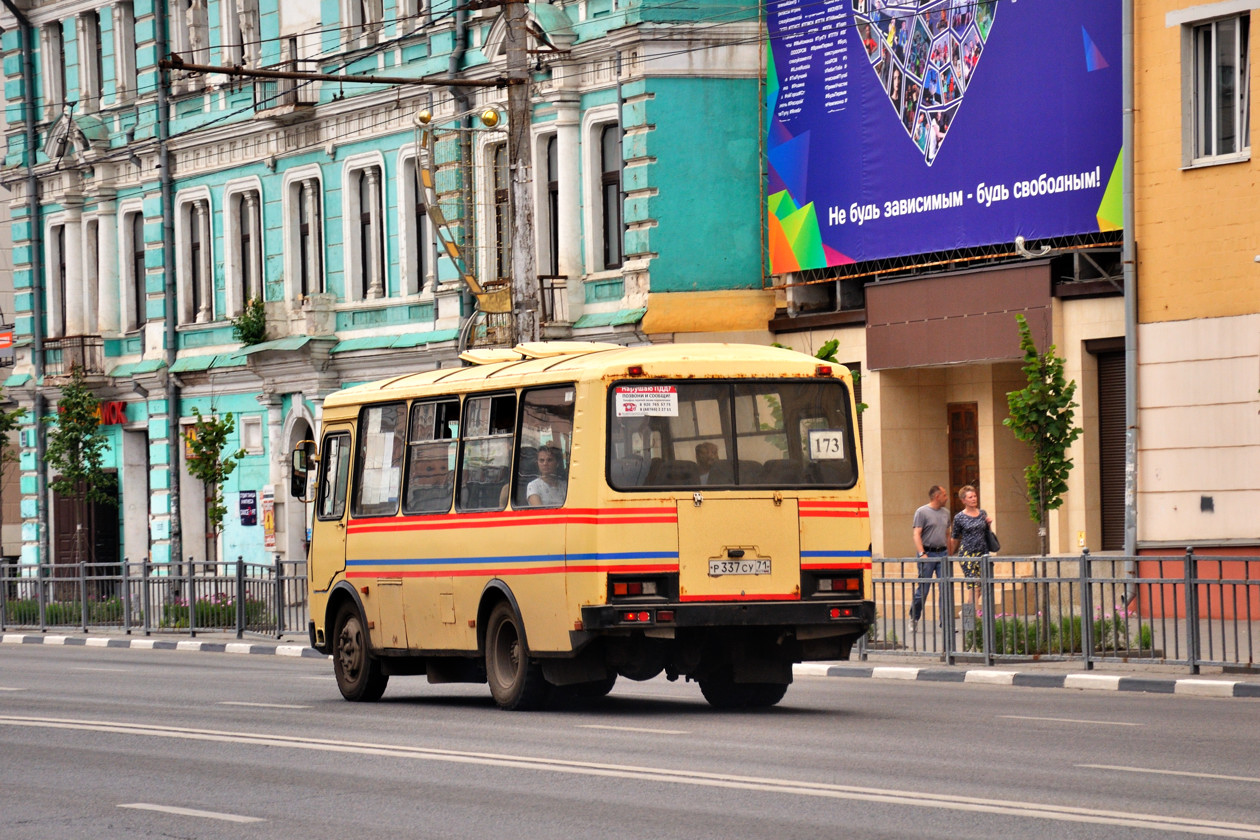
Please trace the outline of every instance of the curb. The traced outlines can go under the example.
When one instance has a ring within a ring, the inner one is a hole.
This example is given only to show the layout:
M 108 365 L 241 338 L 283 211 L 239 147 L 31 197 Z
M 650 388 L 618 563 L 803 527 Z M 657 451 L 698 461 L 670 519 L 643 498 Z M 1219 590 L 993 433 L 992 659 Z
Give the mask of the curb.
M 10 634 L 0 635 L 0 644 L 75 646 L 156 650 L 192 651 L 252 655 L 273 655 L 293 657 L 327 659 L 325 655 L 308 646 L 282 643 L 222 642 L 199 641 L 194 639 L 166 639 L 118 637 Z
M 982 669 L 962 669 L 895 666 L 849 666 L 804 663 L 793 666 L 794 676 L 865 678 L 1023 687 L 1174 694 L 1188 696 L 1246 698 L 1260 698 L 1260 683 L 1243 681 L 1196 678 L 1166 678 L 1136 677 L 1088 673 L 1073 673 L 1061 674 Z

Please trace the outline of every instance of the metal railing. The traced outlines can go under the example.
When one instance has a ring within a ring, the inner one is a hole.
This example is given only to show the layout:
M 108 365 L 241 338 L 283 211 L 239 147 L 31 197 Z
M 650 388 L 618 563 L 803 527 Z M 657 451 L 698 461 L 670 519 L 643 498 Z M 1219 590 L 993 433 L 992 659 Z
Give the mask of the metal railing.
M 158 564 L 147 562 L 0 565 L 0 631 L 12 628 L 51 629 L 114 629 L 129 634 L 175 633 L 194 636 L 200 631 L 233 632 L 241 639 L 246 633 L 278 637 L 288 632 L 305 632 L 307 615 L 305 562 L 248 563 L 240 558 L 230 562 Z
M 937 578 L 920 578 L 920 560 L 890 559 L 875 562 L 874 591 L 877 622 L 859 646 L 859 655 L 939 655 L 946 663 L 975 659 L 990 665 L 1000 662 L 1079 660 L 1088 671 L 1098 664 L 1119 662 L 1186 666 L 1195 675 L 1203 665 L 1260 673 L 1260 557 L 1197 556 L 1189 549 L 1183 556 L 1108 556 L 981 558 L 979 578 L 964 577 L 960 557 L 941 558 Z M 917 588 L 923 595 L 923 612 L 917 624 L 910 619 Z
M 75 368 L 79 369 L 87 376 L 104 375 L 104 345 L 103 338 L 96 336 L 75 336 L 44 340 L 43 346 L 45 375 L 52 377 L 70 376 Z

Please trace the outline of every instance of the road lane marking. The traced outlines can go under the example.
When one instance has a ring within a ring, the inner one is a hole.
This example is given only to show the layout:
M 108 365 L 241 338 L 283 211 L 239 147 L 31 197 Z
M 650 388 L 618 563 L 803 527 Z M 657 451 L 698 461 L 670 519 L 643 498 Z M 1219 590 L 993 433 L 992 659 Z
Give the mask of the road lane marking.
M 286 709 L 305 709 L 312 707 L 308 705 L 290 704 L 281 704 L 254 702 L 233 701 L 219 701 L 217 705 L 263 708 Z
M 1260 778 L 1195 772 L 1121 766 L 1086 764 L 1075 765 L 1082 768 L 1164 775 L 1221 780 L 1260 783 Z
M 102 672 L 112 672 L 125 673 L 130 672 L 135 669 L 127 668 L 114 668 L 92 667 L 76 667 L 69 670 L 81 671 Z
M 237 823 L 250 823 L 265 822 L 262 818 L 172 806 L 167 806 L 148 803 L 129 803 L 116 806 L 121 808 L 152 811 L 182 816 L 186 816 L 220 820 Z
M 16 692 L 28 690 L 28 689 L 21 687 L 0 687 L 0 691 L 7 692 Z
M 1079 724 L 1107 725 L 1118 726 L 1125 726 L 1138 727 L 1145 725 L 1141 723 L 1117 721 L 1090 720 L 1088 719 L 1070 719 L 1047 717 L 1024 716 L 1008 715 L 999 715 L 996 717 L 1014 720 L 1034 721 L 1057 722 Z
M 963 796 L 956 793 L 941 794 L 708 772 L 502 754 L 266 734 L 254 732 L 195 729 L 114 721 L 0 715 L 0 725 L 79 731 L 213 743 L 276 747 L 341 754 L 444 762 L 527 771 L 546 772 L 807 797 L 990 814 L 1082 824 L 1103 825 L 1153 831 L 1260 840 L 1260 825 L 1087 808 L 1065 805 Z
M 688 730 L 674 730 L 646 728 L 604 725 L 577 725 L 577 728 L 607 730 L 644 733 L 673 735 L 690 734 Z

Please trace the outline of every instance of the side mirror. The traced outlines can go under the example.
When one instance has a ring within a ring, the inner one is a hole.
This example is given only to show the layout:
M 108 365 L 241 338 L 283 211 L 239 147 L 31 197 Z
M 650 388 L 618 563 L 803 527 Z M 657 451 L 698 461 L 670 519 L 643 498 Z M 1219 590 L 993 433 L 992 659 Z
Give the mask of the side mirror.
M 290 494 L 293 498 L 306 501 L 307 489 L 309 485 L 308 481 L 311 470 L 318 461 L 315 441 L 305 440 L 298 443 L 292 452 L 291 461 Z

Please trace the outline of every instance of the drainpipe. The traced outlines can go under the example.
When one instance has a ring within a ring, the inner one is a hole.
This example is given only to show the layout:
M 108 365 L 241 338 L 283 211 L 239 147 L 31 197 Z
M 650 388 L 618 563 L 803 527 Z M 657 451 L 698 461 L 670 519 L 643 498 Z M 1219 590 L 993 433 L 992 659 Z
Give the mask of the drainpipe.
M 180 478 L 179 414 L 180 390 L 177 378 L 172 371 L 178 353 L 177 314 L 177 288 L 173 260 L 175 250 L 173 184 L 169 150 L 170 131 L 169 120 L 170 69 L 154 68 L 158 71 L 157 104 L 158 163 L 160 178 L 160 191 L 163 214 L 162 228 L 165 305 L 164 321 L 167 370 L 166 391 L 168 426 L 167 430 L 170 510 L 170 562 L 179 563 L 183 560 Z M 169 23 L 166 3 L 154 3 L 156 22 L 156 50 L 159 60 L 169 55 L 168 39 Z
M 455 24 L 454 45 L 448 60 L 448 76 L 455 79 L 461 70 L 468 47 L 467 4 L 458 4 L 454 13 Z M 458 135 L 460 166 L 467 158 L 467 147 L 471 142 L 469 133 L 472 127 L 470 98 L 467 91 L 463 86 L 453 85 L 447 88 L 455 103 L 456 113 L 460 114 L 460 128 Z M 461 283 L 461 312 L 466 314 L 464 323 L 460 327 L 456 353 L 462 353 L 467 347 L 476 314 L 475 300 L 466 283 Z M 469 213 L 464 212 L 464 239 L 466 244 L 468 237 Z M 465 188 L 471 183 L 465 177 Z
M 1136 403 L 1137 375 L 1137 298 L 1134 217 L 1134 39 L 1133 27 L 1134 0 L 1122 0 L 1123 125 L 1122 174 L 1123 181 L 1122 204 L 1123 242 L 1122 255 L 1124 294 L 1125 346 L 1125 416 L 1126 430 L 1125 453 L 1125 527 L 1124 550 L 1128 576 L 1132 577 L 1136 571 L 1134 557 L 1136 553 L 1136 486 L 1138 421 Z
M 21 36 L 24 122 L 27 174 L 26 180 L 32 284 L 32 364 L 34 372 L 34 392 L 32 410 L 35 429 L 37 497 L 37 519 L 39 555 L 41 563 L 49 562 L 50 550 L 45 427 L 40 420 L 46 410 L 41 380 L 44 374 L 43 246 L 41 206 L 39 200 L 39 183 L 36 171 L 37 141 L 37 108 L 34 89 L 33 43 L 37 31 L 11 0 L 3 0 L 4 5 L 18 22 Z

